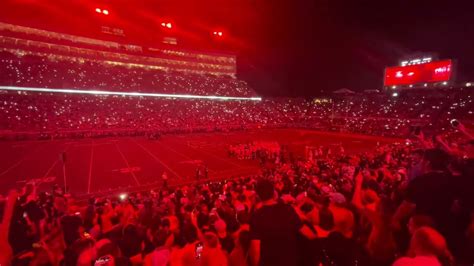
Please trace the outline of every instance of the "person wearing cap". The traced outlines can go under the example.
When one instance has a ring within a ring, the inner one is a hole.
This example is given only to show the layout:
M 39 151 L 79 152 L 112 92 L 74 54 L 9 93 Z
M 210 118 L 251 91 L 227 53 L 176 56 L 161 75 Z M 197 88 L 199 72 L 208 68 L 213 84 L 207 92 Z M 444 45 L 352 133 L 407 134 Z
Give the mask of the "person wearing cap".
M 423 168 L 423 174 L 411 181 L 408 185 L 405 199 L 398 209 L 394 216 L 394 222 L 395 228 L 400 228 L 401 221 L 404 220 L 413 214 L 427 215 L 433 219 L 436 229 L 446 237 L 449 245 L 455 244 L 453 241 L 459 229 L 454 226 L 456 222 L 452 212 L 452 207 L 456 198 L 456 191 L 452 176 L 448 169 L 448 165 L 450 158 L 449 154 L 439 149 L 429 149 L 425 151 L 421 164 Z
M 214 228 L 218 237 L 223 250 L 230 254 L 235 245 L 234 242 L 233 238 L 228 234 L 227 230 L 227 226 L 224 220 L 220 219 L 218 219 L 214 224 Z
M 203 234 L 203 242 L 204 246 L 202 251 L 202 255 L 201 262 L 200 266 L 227 266 L 228 264 L 227 254 L 222 250 L 219 243 L 219 239 L 216 233 L 212 231 L 208 231 Z

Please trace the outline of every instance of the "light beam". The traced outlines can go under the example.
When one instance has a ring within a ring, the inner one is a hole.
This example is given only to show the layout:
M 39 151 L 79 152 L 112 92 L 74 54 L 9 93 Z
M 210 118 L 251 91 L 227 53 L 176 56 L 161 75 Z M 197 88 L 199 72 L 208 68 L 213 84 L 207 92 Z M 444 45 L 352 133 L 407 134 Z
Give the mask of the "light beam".
M 94 90 L 72 89 L 61 89 L 41 88 L 27 87 L 5 86 L 0 86 L 0 90 L 13 91 L 41 92 L 52 93 L 80 94 L 99 95 L 116 95 L 120 96 L 143 97 L 172 98 L 177 99 L 195 99 L 218 100 L 226 100 L 249 101 L 262 101 L 261 97 L 241 97 L 225 96 L 203 95 L 176 94 L 149 93 L 133 92 L 104 91 L 100 90 Z

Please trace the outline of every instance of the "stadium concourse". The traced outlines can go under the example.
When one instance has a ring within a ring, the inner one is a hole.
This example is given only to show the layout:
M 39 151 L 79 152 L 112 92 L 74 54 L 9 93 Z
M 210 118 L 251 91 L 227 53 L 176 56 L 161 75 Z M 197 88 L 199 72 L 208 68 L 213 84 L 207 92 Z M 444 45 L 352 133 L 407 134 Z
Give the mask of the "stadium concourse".
M 236 56 L 166 48 L 150 48 L 82 37 L 0 22 L 0 184 L 2 219 L 0 226 L 0 265 L 85 265 L 208 266 L 423 265 L 431 266 L 472 265 L 474 261 L 474 179 L 473 90 L 467 87 L 439 88 L 435 90 L 375 91 L 339 95 L 333 94 L 314 99 L 261 97 L 245 82 L 236 78 Z M 100 7 L 94 11 L 108 17 Z

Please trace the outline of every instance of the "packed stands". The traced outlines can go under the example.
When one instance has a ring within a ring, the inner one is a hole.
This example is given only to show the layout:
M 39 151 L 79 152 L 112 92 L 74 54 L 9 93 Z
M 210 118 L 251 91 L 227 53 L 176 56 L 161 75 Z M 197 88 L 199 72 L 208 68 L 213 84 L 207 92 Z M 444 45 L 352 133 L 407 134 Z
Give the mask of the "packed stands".
M 36 132 L 68 132 L 79 131 L 83 133 L 118 131 L 123 132 L 163 132 L 188 132 L 273 127 L 301 127 L 361 133 L 365 134 L 402 137 L 410 134 L 414 127 L 422 127 L 426 132 L 444 131 L 450 128 L 450 121 L 454 118 L 464 122 L 468 126 L 472 125 L 474 105 L 472 101 L 473 93 L 465 90 L 444 92 L 451 96 L 445 97 L 442 102 L 436 97 L 424 96 L 416 99 L 412 94 L 396 99 L 386 95 L 378 95 L 376 101 L 368 101 L 361 95 L 355 98 L 333 99 L 333 103 L 317 103 L 303 99 L 265 99 L 261 101 L 224 101 L 188 99 L 184 100 L 140 97 L 24 92 L 3 91 L 0 95 L 1 99 L 0 103 L 2 130 L 15 133 L 31 131 Z M 422 104 L 423 108 L 408 108 Z
M 144 47 L 136 45 L 126 44 L 82 37 L 4 23 L 0 22 L 0 45 L 3 49 L 15 52 L 20 49 L 22 54 L 33 54 L 45 56 L 54 56 L 56 60 L 67 61 L 83 61 L 84 59 L 106 61 L 110 64 L 151 69 L 159 69 L 165 71 L 176 71 L 199 74 L 208 74 L 222 76 L 230 76 L 235 78 L 236 72 L 236 60 L 235 55 L 231 55 L 211 53 L 196 52 L 167 47 Z
M 474 261 L 470 249 L 474 242 L 472 227 L 472 162 L 473 150 L 467 146 L 443 146 L 443 150 L 429 147 L 444 142 L 441 137 L 434 141 L 421 139 L 412 145 L 399 144 L 383 145 L 369 153 L 352 155 L 331 153 L 327 147 L 310 159 L 288 160 L 288 154 L 281 153 L 277 160 L 267 168 L 262 163 L 262 173 L 256 176 L 245 176 L 222 182 L 207 182 L 175 187 L 163 186 L 159 189 L 137 193 L 92 197 L 86 202 L 80 203 L 56 185 L 48 192 L 37 192 L 35 183 L 28 183 L 21 192 L 11 191 L 4 201 L 5 210 L 3 221 L 11 221 L 0 228 L 9 238 L 0 238 L 2 264 L 11 261 L 16 265 L 86 265 L 107 262 L 111 265 L 229 265 L 246 266 L 258 263 L 280 266 L 333 265 L 466 265 Z M 456 209 L 450 209 L 451 204 L 456 204 Z
M 91 61 L 87 60 L 73 61 L 64 61 L 53 55 L 49 56 L 24 55 L 19 51 L 15 54 L 4 52 L 0 53 L 0 71 L 2 75 L 0 79 L 1 85 L 48 88 L 67 88 L 90 89 L 114 91 L 130 91 L 181 94 L 208 95 L 233 96 L 254 96 L 254 93 L 245 82 L 228 77 L 176 72 L 168 72 L 152 69 L 137 68 L 111 64 L 105 61 Z

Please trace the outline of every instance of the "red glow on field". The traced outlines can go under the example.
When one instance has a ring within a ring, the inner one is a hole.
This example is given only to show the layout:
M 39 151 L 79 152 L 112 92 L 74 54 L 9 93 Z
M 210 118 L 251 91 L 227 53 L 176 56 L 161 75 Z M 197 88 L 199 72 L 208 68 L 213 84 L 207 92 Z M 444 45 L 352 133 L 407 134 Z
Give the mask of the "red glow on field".
M 388 67 L 385 69 L 384 86 L 407 85 L 425 83 L 445 82 L 450 80 L 452 75 L 452 60 L 444 60 L 442 61 L 436 61 L 424 64 L 404 66 Z

